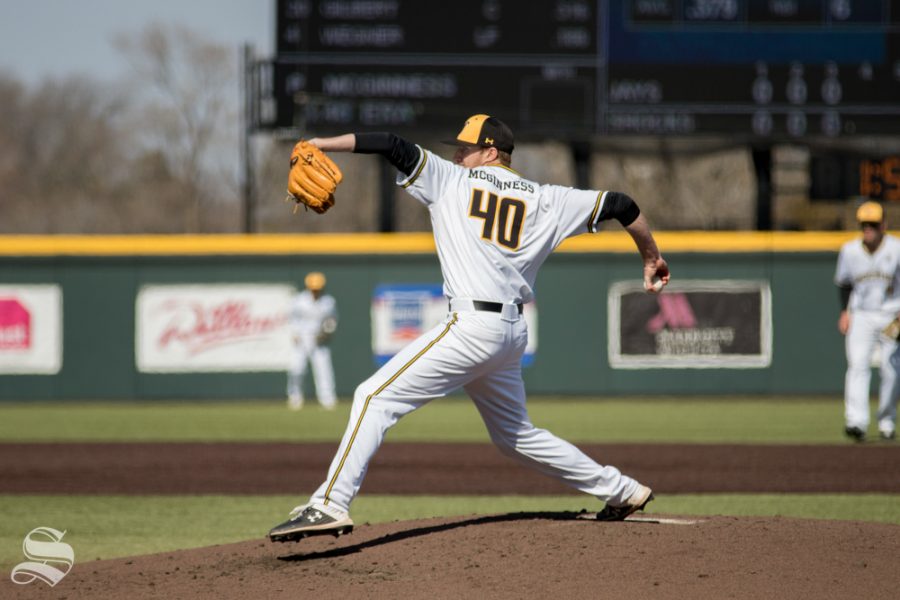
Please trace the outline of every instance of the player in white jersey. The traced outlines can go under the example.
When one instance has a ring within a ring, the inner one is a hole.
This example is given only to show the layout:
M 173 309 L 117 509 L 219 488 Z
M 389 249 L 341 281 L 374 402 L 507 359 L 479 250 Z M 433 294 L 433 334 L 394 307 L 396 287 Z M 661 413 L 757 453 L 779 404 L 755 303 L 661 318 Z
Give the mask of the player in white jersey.
M 303 408 L 304 400 L 302 389 L 307 363 L 311 363 L 318 402 L 326 409 L 333 409 L 336 405 L 335 382 L 330 349 L 327 343 L 337 327 L 337 312 L 335 298 L 323 292 L 326 282 L 325 276 L 319 272 L 310 272 L 305 278 L 304 282 L 306 289 L 297 294 L 291 304 L 289 325 L 293 349 L 288 368 L 287 383 L 288 405 L 293 411 Z
M 659 252 L 647 222 L 632 199 L 623 193 L 580 190 L 558 185 L 543 185 L 529 180 L 509 167 L 514 142 L 511 130 L 498 119 L 484 115 L 471 116 L 452 144 L 458 146 L 452 163 L 393 134 L 352 134 L 309 141 L 323 150 L 382 154 L 399 170 L 398 183 L 429 209 L 450 312 L 443 322 L 407 346 L 356 389 L 348 426 L 323 484 L 313 493 L 308 503 L 293 509 L 290 519 L 269 531 L 271 541 L 288 541 L 322 533 L 336 535 L 353 529 L 348 510 L 360 487 L 370 461 L 390 427 L 404 415 L 461 387 L 475 403 L 496 446 L 507 455 L 607 503 L 597 519 L 618 521 L 643 508 L 653 497 L 650 488 L 621 473 L 616 467 L 600 465 L 571 444 L 532 424 L 528 416 L 520 363 L 528 336 L 521 305 L 531 300 L 539 266 L 564 239 L 582 233 L 597 233 L 600 220 L 618 219 L 634 239 L 643 260 L 643 280 L 647 291 L 657 291 L 669 281 L 668 267 Z
M 870 421 L 869 396 L 871 373 L 870 361 L 876 345 L 880 345 L 881 355 L 879 404 L 876 418 L 880 437 L 886 440 L 895 440 L 896 408 L 900 382 L 897 375 L 900 368 L 900 345 L 894 334 L 887 335 L 884 331 L 900 312 L 900 240 L 886 233 L 886 224 L 882 205 L 874 202 L 865 202 L 857 210 L 857 219 L 862 229 L 862 238 L 844 244 L 839 252 L 835 281 L 841 291 L 842 308 L 838 323 L 839 331 L 844 334 L 848 366 L 845 379 L 845 434 L 858 442 L 864 441 Z

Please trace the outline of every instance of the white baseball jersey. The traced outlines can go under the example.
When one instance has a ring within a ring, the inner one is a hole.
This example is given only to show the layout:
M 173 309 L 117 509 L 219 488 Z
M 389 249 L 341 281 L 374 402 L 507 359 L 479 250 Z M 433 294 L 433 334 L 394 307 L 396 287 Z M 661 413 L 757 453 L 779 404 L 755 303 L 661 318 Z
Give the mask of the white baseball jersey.
M 845 243 L 840 250 L 835 277 L 835 283 L 840 286 L 852 285 L 853 289 L 848 308 L 852 311 L 864 310 L 869 311 L 882 310 L 895 313 L 900 311 L 900 240 L 890 235 L 885 235 L 881 243 L 874 253 L 870 253 L 860 239 Z
M 580 233 L 595 232 L 606 192 L 580 190 L 556 185 L 542 185 L 526 179 L 512 169 L 497 165 L 469 169 L 443 159 L 420 147 L 420 159 L 410 176 L 400 175 L 397 183 L 429 208 L 444 281 L 444 294 L 451 298 L 466 298 L 503 303 L 526 303 L 532 300 L 534 284 L 539 268 L 551 253 L 564 239 Z
M 290 329 L 292 334 L 304 337 L 314 337 L 321 332 L 324 321 L 330 318 L 337 320 L 336 300 L 331 296 L 323 293 L 317 300 L 309 290 L 304 290 L 295 296 L 290 308 Z

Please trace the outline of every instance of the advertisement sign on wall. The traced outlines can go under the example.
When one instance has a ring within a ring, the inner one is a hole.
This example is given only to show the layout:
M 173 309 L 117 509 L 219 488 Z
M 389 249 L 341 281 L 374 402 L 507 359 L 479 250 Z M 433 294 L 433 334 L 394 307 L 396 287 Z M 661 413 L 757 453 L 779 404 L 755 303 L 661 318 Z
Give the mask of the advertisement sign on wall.
M 376 364 L 383 365 L 401 349 L 425 332 L 439 324 L 448 313 L 448 301 L 440 284 L 384 284 L 376 287 L 373 294 L 371 313 L 372 329 L 372 348 Z M 522 364 L 526 367 L 533 362 L 537 348 L 537 309 L 533 302 L 524 306 L 523 315 L 528 325 L 529 338 Z
M 618 282 L 610 286 L 608 302 L 608 346 L 610 367 L 622 369 L 665 368 L 766 368 L 772 363 L 772 337 L 771 292 L 768 282 L 751 280 L 683 280 L 666 287 L 662 294 L 646 294 L 640 282 Z
M 62 291 L 58 285 L 2 285 L 0 289 L 0 373 L 11 374 L 39 374 L 50 375 L 58 373 L 62 366 Z
M 139 291 L 136 301 L 136 363 L 139 371 L 156 373 L 199 372 L 285 371 L 290 353 L 288 318 L 291 299 L 296 290 L 292 286 L 272 284 L 211 284 L 207 285 L 147 285 Z

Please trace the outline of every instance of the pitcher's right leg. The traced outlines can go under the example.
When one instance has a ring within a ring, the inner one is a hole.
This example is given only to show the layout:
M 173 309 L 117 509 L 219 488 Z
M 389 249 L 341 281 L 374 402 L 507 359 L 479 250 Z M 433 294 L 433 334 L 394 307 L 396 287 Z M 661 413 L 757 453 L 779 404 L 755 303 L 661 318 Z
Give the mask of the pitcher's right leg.
M 515 363 L 506 368 L 473 381 L 465 389 L 475 403 L 489 431 L 492 440 L 503 453 L 582 492 L 595 496 L 611 505 L 623 505 L 644 486 L 619 471 L 616 467 L 600 465 L 572 444 L 543 429 L 536 428 L 530 421 L 525 404 L 525 392 L 519 364 Z

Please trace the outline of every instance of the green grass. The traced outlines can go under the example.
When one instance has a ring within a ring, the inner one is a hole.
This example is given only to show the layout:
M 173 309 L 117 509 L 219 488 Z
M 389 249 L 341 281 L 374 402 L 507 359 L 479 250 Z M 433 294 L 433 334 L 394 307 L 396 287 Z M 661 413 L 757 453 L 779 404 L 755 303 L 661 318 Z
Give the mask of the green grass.
M 804 443 L 846 443 L 842 435 L 843 407 L 841 398 L 732 398 L 718 397 L 699 399 L 637 398 L 596 399 L 535 397 L 528 401 L 532 422 L 572 442 Z M 55 441 L 333 441 L 339 439 L 348 421 L 349 403 L 344 401 L 336 411 L 327 412 L 314 405 L 299 412 L 289 412 L 281 402 L 163 402 L 113 403 L 34 402 L 0 404 L 0 442 Z M 488 442 L 486 430 L 470 400 L 459 398 L 437 400 L 404 418 L 388 435 L 388 441 Z
M 210 545 L 263 537 L 302 497 L 272 496 L 94 496 L 0 495 L 0 566 L 7 568 L 20 561 L 22 538 L 34 527 L 47 526 L 67 531 L 65 540 L 75 548 L 76 562 Z M 528 401 L 533 422 L 573 442 L 793 443 L 847 444 L 842 435 L 842 403 L 840 398 L 612 398 L 608 399 L 535 397 Z M 347 423 L 350 405 L 344 401 L 334 413 L 313 406 L 293 414 L 279 402 L 169 402 L 85 403 L 58 402 L 0 403 L 0 442 L 99 441 L 338 441 Z M 651 505 L 650 513 L 694 515 L 780 515 L 811 518 L 877 521 L 900 525 L 900 495 L 817 494 L 813 495 L 760 494 L 663 495 Z M 364 494 L 355 501 L 352 514 L 358 523 L 445 516 L 543 510 L 597 510 L 600 503 L 581 496 L 543 497 L 441 497 L 371 496 Z M 467 399 L 452 398 L 436 401 L 403 419 L 388 435 L 388 441 L 418 441 L 485 442 L 489 440 L 476 410 Z
M 21 550 L 23 537 L 35 527 L 46 526 L 67 531 L 64 541 L 73 546 L 77 564 L 97 559 L 136 555 L 256 539 L 262 543 L 269 528 L 278 523 L 301 498 L 290 496 L 170 496 L 148 497 L 118 496 L 88 496 L 0 495 L 0 568 L 7 569 L 23 560 Z M 798 495 L 778 494 L 710 495 L 663 495 L 648 507 L 648 514 L 764 516 L 778 515 L 809 518 L 877 521 L 900 525 L 900 495 Z M 353 505 L 353 519 L 360 524 L 445 516 L 506 513 L 524 511 L 597 511 L 602 504 L 578 495 L 533 497 L 517 496 L 384 496 L 363 494 Z

